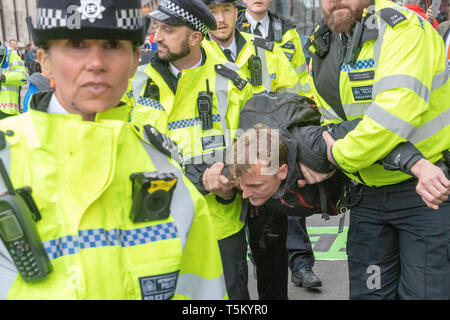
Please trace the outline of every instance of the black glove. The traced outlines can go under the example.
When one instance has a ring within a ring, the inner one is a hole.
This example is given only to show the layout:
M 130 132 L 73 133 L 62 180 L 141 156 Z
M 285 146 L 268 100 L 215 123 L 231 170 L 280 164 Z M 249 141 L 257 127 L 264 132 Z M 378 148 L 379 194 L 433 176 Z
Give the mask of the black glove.
M 389 170 L 398 170 L 409 175 L 413 175 L 410 171 L 412 165 L 422 158 L 425 158 L 421 152 L 412 144 L 408 142 L 400 144 L 395 148 L 381 161 L 384 169 Z
M 4 74 L 2 73 L 0 73 L 0 83 L 6 82 L 6 78 Z

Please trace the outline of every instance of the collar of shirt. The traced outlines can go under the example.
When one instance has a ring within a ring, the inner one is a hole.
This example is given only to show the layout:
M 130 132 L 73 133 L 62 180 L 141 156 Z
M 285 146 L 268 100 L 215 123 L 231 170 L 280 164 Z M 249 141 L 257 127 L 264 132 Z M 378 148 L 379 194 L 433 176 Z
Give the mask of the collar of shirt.
M 177 78 L 178 78 L 178 76 L 181 71 L 179 70 L 170 62 L 169 65 L 169 69 L 172 74 Z M 188 69 L 192 69 L 198 67 L 202 65 L 203 57 L 203 53 L 201 53 L 201 55 L 200 59 L 197 64 L 190 68 Z
M 236 37 L 234 37 L 232 43 L 231 42 L 230 46 L 226 47 L 219 45 L 220 46 L 222 50 L 229 49 L 231 52 L 233 59 L 236 60 L 237 56 L 237 48 Z
M 57 98 L 55 93 L 53 93 L 47 111 L 47 113 L 52 114 L 67 114 L 69 113 L 60 103 Z
M 261 33 L 263 38 L 267 38 L 269 33 L 270 18 L 268 14 L 266 12 L 266 16 L 261 20 L 259 21 L 255 20 L 246 10 L 245 15 L 249 23 L 251 24 L 251 27 L 252 33 L 255 28 L 256 28 L 256 24 L 259 22 L 261 23 L 261 27 L 259 29 Z

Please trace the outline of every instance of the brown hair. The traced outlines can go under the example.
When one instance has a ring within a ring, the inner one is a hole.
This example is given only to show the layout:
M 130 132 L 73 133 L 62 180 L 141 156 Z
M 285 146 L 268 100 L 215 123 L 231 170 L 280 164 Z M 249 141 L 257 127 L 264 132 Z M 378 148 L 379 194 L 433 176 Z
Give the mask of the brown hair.
M 279 135 L 277 131 L 272 129 L 266 125 L 261 123 L 257 123 L 250 129 L 245 132 L 233 145 L 231 151 L 227 155 L 227 163 L 230 167 L 230 179 L 234 186 L 238 186 L 240 178 L 251 170 L 251 165 L 257 164 L 257 160 L 259 160 L 270 166 L 278 164 L 277 169 L 283 164 L 287 164 L 288 150 L 286 145 Z

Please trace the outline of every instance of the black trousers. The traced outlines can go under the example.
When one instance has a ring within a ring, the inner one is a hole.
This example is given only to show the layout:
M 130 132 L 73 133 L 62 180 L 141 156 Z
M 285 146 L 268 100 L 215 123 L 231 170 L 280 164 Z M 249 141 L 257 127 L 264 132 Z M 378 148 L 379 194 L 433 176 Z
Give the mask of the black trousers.
M 399 184 L 377 188 L 365 187 L 362 199 L 358 206 L 351 209 L 347 246 L 350 287 L 350 299 L 450 299 L 450 200 L 441 205 L 438 212 L 428 208 L 415 191 L 417 180 L 412 180 Z
M 306 267 L 314 267 L 315 259 L 310 240 L 307 232 L 306 225 L 306 218 L 293 216 L 288 216 L 288 221 L 287 246 L 289 261 L 289 267 L 292 273 L 300 270 Z
M 224 277 L 229 299 L 232 300 L 250 300 L 248 288 L 248 276 L 247 253 L 247 243 L 245 231 L 243 227 L 239 232 L 226 238 L 222 239 L 218 241 L 221 256 L 224 272 Z
M 260 300 L 288 300 L 287 292 L 288 274 L 288 256 L 286 247 L 287 233 L 287 216 L 270 212 L 264 207 L 260 207 L 256 208 L 251 206 L 247 215 L 247 220 L 249 235 L 249 244 L 256 267 L 257 283 L 257 289 Z

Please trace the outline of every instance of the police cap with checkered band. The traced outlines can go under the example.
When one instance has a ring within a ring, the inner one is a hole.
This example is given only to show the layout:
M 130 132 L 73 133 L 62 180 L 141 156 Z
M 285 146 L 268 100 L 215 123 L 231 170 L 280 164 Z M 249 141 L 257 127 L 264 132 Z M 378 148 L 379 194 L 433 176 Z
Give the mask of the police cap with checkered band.
M 142 13 L 141 4 L 141 0 L 37 0 L 37 27 L 35 28 L 31 21 L 31 17 L 27 17 L 27 23 L 33 40 L 36 45 L 41 45 L 50 40 L 67 39 L 98 39 L 129 40 L 139 45 L 144 43 L 146 34 L 148 27 L 148 23 Z
M 204 3 L 209 7 L 209 6 L 213 6 L 218 5 L 231 3 L 232 4 L 236 4 L 236 0 L 203 0 Z
M 179 26 L 184 25 L 194 30 L 202 32 L 205 36 L 209 30 L 216 30 L 217 26 L 215 19 L 206 5 L 200 0 L 161 0 L 157 10 L 150 13 L 149 16 L 168 25 Z

